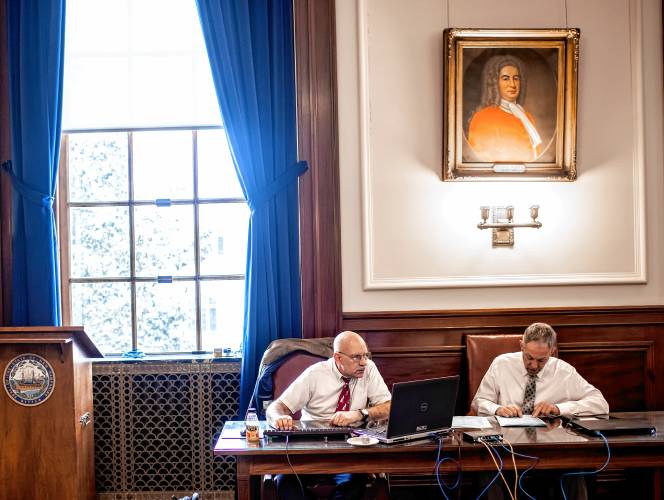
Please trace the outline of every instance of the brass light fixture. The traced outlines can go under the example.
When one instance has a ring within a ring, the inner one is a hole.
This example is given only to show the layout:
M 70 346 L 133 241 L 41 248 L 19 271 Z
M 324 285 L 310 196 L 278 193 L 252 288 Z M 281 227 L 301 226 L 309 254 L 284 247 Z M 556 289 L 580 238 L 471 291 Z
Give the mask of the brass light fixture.
M 537 220 L 539 213 L 539 205 L 534 205 L 530 207 L 531 222 L 513 222 L 514 206 L 481 206 L 480 209 L 482 222 L 478 223 L 477 227 L 480 229 L 492 229 L 492 246 L 514 246 L 514 228 L 538 228 L 542 227 L 542 223 Z M 491 215 L 491 223 L 487 221 Z

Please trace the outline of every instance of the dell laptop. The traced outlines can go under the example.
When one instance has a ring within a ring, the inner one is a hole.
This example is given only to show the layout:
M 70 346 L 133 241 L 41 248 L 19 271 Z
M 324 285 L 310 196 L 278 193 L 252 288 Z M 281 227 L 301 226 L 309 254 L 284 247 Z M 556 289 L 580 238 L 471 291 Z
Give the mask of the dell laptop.
M 569 422 L 573 427 L 581 432 L 588 434 L 596 435 L 600 433 L 606 436 L 631 435 L 656 435 L 657 428 L 647 419 L 638 419 L 622 418 L 610 415 L 607 417 L 591 418 L 587 417 L 580 417 L 574 418 Z
M 389 419 L 386 428 L 377 428 L 355 429 L 354 434 L 370 437 L 375 437 L 379 442 L 390 444 L 419 439 L 437 433 L 450 430 L 454 414 L 459 383 L 459 375 L 447 377 L 398 383 L 393 384 L 391 405 Z

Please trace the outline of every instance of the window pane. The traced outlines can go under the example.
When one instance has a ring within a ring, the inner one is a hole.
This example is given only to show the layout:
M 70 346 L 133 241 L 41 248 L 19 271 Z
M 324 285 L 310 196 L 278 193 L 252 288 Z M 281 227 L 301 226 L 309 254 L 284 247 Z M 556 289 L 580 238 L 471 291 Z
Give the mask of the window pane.
M 129 235 L 128 212 L 127 207 L 93 207 L 89 208 L 70 208 L 70 278 L 126 277 L 130 275 L 129 247 Z
M 161 283 L 137 283 L 138 348 L 148 353 L 188 351 L 196 350 L 195 293 L 195 282 L 185 282 Z
M 131 61 L 130 72 L 130 85 L 133 90 L 130 103 L 133 115 L 141 116 L 146 123 L 158 123 L 162 126 L 176 126 L 189 122 L 191 113 L 194 108 L 194 93 L 191 91 L 194 85 L 194 74 L 192 70 L 192 58 L 188 55 L 165 54 L 167 55 L 144 55 L 133 57 Z M 169 82 L 167 86 L 154 84 L 155 80 L 162 82 Z M 168 113 L 164 115 L 164 109 L 168 109 Z M 179 97 L 173 100 L 173 94 Z
M 227 281 L 201 281 L 201 316 L 206 319 L 202 323 L 203 350 L 211 351 L 215 348 L 224 348 L 229 347 L 233 350 L 239 349 L 242 343 L 244 308 L 244 294 L 245 280 L 231 280 Z
M 88 55 L 73 58 L 65 63 L 65 76 L 63 84 L 63 130 L 74 129 L 87 129 L 118 128 L 125 127 L 131 116 L 129 96 L 131 92 L 129 74 L 129 68 L 126 58 L 111 55 L 101 56 L 92 56 Z
M 67 0 L 63 118 L 63 129 L 99 128 L 134 128 L 170 125 L 220 125 L 221 121 L 195 0 L 143 0 L 139 1 L 115 0 Z M 142 65 L 146 58 L 181 60 L 177 68 L 173 65 L 166 79 L 162 70 L 150 71 Z M 169 96 L 167 104 L 155 107 L 154 102 L 164 102 L 162 96 Z M 145 89 L 153 89 L 156 93 L 145 95 Z M 178 107 L 177 116 L 173 113 L 173 104 Z
M 120 353 L 131 349 L 131 292 L 129 283 L 72 283 L 71 288 L 72 316 L 72 324 L 84 326 L 86 332 L 98 348 L 104 353 Z
M 234 166 L 225 131 L 221 128 L 211 130 L 202 130 L 198 132 L 198 190 L 200 198 L 244 198 L 243 194 Z
M 135 208 L 136 266 L 136 276 L 146 277 L 164 275 L 182 276 L 195 274 L 194 249 L 194 230 L 193 207 L 178 205 L 166 207 L 146 206 L 139 206 Z
M 84 134 L 73 134 L 69 136 L 68 150 L 69 160 L 68 166 L 69 180 L 69 202 L 114 201 L 128 201 L 128 166 L 127 133 L 86 133 Z
M 223 204 L 205 204 L 200 206 L 199 210 L 201 271 L 202 275 L 239 274 L 244 274 L 246 262 L 249 210 L 245 203 L 225 203 Z
M 193 199 L 193 169 L 192 136 L 191 131 L 156 131 L 154 132 L 138 132 L 133 135 L 134 199 L 139 200 L 153 200 L 161 198 L 178 199 Z

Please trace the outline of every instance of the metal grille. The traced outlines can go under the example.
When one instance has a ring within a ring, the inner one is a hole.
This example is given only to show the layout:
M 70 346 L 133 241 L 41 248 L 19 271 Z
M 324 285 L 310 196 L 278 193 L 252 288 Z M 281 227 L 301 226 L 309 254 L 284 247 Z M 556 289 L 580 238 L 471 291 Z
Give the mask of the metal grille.
M 172 495 L 180 497 L 198 491 L 204 500 L 233 499 L 235 484 L 235 461 L 233 457 L 213 457 L 213 447 L 226 420 L 237 418 L 239 394 L 239 363 L 227 362 L 170 362 L 94 363 L 93 368 L 96 491 L 100 500 L 152 500 L 168 498 Z

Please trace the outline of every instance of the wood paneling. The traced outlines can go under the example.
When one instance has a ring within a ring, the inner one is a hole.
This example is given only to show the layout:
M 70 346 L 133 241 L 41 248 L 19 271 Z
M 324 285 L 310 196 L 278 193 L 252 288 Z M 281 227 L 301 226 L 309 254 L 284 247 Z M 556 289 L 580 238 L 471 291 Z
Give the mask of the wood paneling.
M 336 76 L 336 48 L 334 0 L 294 0 L 297 82 L 299 159 L 308 161 L 309 169 L 300 179 L 300 221 L 303 333 L 305 338 L 333 336 L 339 331 L 341 304 L 339 210 L 339 187 Z
M 603 392 L 613 411 L 664 410 L 664 363 L 656 361 L 664 356 L 664 306 L 640 306 L 639 307 L 487 310 L 468 311 L 400 311 L 343 314 L 342 328 L 357 331 L 365 337 L 376 362 L 388 384 L 398 381 L 449 375 L 458 373 L 463 377 L 456 411 L 465 414 L 467 403 L 465 336 L 469 334 L 521 334 L 528 325 L 536 321 L 545 321 L 552 325 L 558 333 L 560 357 L 571 363 L 588 380 Z

